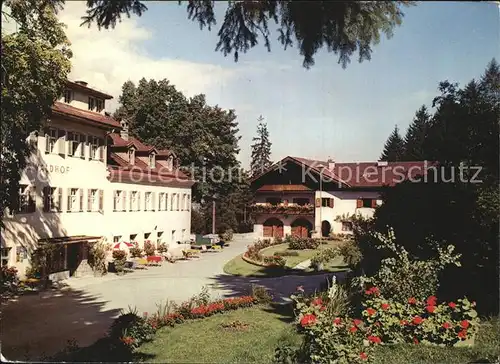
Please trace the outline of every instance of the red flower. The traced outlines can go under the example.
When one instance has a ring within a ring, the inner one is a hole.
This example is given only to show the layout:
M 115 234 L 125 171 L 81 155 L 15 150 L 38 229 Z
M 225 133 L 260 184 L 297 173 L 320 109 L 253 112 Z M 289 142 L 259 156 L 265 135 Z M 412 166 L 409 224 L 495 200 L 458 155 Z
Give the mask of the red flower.
M 355 326 L 353 326 L 348 330 L 352 333 L 353 333 L 357 331 L 359 329 Z
M 320 309 L 320 311 L 325 311 L 326 309 L 326 307 L 325 306 L 321 306 Z
M 468 328 L 470 324 L 468 320 L 465 320 L 461 321 L 460 325 L 463 329 L 467 329 Z
M 355 326 L 358 326 L 362 324 L 362 320 L 356 319 L 354 319 L 353 322 Z
M 471 304 L 472 307 L 475 307 L 476 306 L 476 302 L 474 300 Z
M 423 319 L 419 316 L 415 316 L 412 321 L 414 323 L 412 324 L 418 325 L 422 323 L 423 321 Z
M 376 344 L 380 344 L 382 342 L 380 338 L 376 336 L 369 336 L 368 339 L 369 341 L 374 343 Z
M 377 295 L 379 294 L 379 289 L 376 287 L 372 287 L 371 290 L 372 294 Z
M 419 342 L 419 341 L 415 336 L 413 340 L 414 344 L 418 344 Z
M 457 335 L 458 337 L 462 339 L 466 339 L 467 337 L 467 332 L 464 328 L 464 330 L 461 330 Z
M 319 297 L 315 298 L 312 302 L 312 305 L 321 306 L 323 302 L 321 298 Z
M 411 304 L 416 304 L 417 300 L 413 297 L 411 297 L 408 299 L 408 303 Z
M 428 297 L 428 298 L 426 302 L 428 306 L 435 306 L 437 302 L 437 298 L 435 296 L 432 296 Z
M 370 316 L 374 315 L 376 312 L 377 311 L 372 308 L 367 308 L 369 309 L 366 309 L 367 314 Z
M 341 318 L 338 317 L 334 319 L 333 322 L 336 326 L 337 325 L 341 324 Z
M 304 315 L 300 322 L 301 326 L 305 327 L 306 326 L 314 325 L 316 322 L 316 316 L 313 314 L 306 314 L 308 315 Z
M 374 325 L 378 327 L 382 326 L 381 325 L 381 323 L 379 322 L 375 322 Z
M 446 322 L 442 324 L 442 326 L 444 329 L 448 329 L 451 328 L 451 324 L 447 322 Z
M 403 327 L 404 326 L 408 325 L 408 321 L 405 320 L 401 320 L 400 323 Z
M 448 305 L 451 309 L 455 309 L 456 305 L 454 302 L 450 302 Z
M 368 355 L 364 352 L 362 352 L 361 354 L 360 352 L 360 356 L 359 354 L 361 360 L 366 360 L 368 359 Z
M 436 311 L 436 306 L 430 305 L 426 307 L 427 312 L 432 313 L 434 313 L 435 309 Z
M 383 303 L 381 306 L 382 309 L 385 310 L 389 309 L 390 305 L 387 303 Z

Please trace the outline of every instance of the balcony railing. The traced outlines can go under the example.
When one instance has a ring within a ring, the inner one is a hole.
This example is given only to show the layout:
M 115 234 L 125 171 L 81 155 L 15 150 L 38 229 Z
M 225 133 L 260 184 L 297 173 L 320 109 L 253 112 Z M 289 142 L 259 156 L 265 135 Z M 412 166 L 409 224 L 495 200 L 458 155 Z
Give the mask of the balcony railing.
M 305 205 L 289 204 L 281 204 L 277 205 L 267 204 L 255 204 L 251 206 L 254 213 L 277 214 L 314 214 L 314 205 L 309 204 Z

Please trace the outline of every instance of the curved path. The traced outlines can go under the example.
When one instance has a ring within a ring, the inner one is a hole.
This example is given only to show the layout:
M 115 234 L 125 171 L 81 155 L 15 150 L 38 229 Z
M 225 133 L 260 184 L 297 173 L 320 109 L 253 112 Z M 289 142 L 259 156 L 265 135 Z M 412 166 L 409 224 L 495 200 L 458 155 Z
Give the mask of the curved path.
M 243 253 L 254 240 L 252 234 L 237 234 L 229 246 L 218 252 L 206 252 L 198 258 L 141 270 L 122 276 L 112 274 L 98 278 L 72 278 L 66 281 L 67 286 L 62 289 L 45 292 L 35 295 L 25 295 L 3 307 L 0 334 L 3 355 L 10 360 L 20 360 L 28 358 L 39 358 L 43 355 L 51 355 L 64 346 L 68 339 L 74 338 L 82 346 L 89 345 L 104 335 L 112 321 L 119 314 L 121 309 L 136 307 L 139 313 L 155 311 L 158 303 L 169 301 L 182 302 L 201 292 L 202 286 L 208 286 L 213 296 L 225 296 L 247 294 L 252 283 L 262 285 L 269 289 L 277 301 L 285 301 L 298 285 L 303 285 L 307 291 L 314 291 L 324 279 L 326 275 L 312 276 L 289 276 L 269 278 L 235 277 L 223 273 L 223 266 L 234 257 Z

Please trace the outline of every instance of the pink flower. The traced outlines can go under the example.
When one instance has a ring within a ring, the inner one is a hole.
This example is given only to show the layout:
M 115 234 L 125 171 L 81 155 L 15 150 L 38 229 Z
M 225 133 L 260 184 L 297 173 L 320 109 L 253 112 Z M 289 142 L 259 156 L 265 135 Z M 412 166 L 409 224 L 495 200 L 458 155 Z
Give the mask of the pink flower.
M 390 307 L 391 306 L 387 303 L 383 303 L 381 306 L 382 309 L 385 310 L 389 309 Z
M 366 360 L 368 359 L 368 355 L 364 352 L 362 352 L 361 354 L 360 352 L 360 356 L 359 354 L 361 360 Z
M 411 297 L 408 299 L 408 303 L 411 304 L 416 304 L 417 300 L 413 297 Z
M 312 305 L 319 306 L 321 306 L 323 302 L 321 298 L 319 297 L 315 298 L 312 302 Z
M 454 302 L 450 302 L 448 305 L 451 309 L 455 309 L 456 305 Z
M 448 329 L 451 328 L 451 324 L 447 322 L 446 322 L 442 324 L 442 326 L 444 329 Z
M 335 325 L 339 325 L 341 322 L 341 318 L 338 317 L 334 319 L 333 322 Z
M 296 292 L 304 292 L 304 289 L 302 285 L 301 286 L 297 286 L 296 290 L 298 291 Z
M 434 313 L 435 309 L 436 311 L 436 306 L 433 306 L 431 305 L 426 307 L 427 312 L 432 313 Z

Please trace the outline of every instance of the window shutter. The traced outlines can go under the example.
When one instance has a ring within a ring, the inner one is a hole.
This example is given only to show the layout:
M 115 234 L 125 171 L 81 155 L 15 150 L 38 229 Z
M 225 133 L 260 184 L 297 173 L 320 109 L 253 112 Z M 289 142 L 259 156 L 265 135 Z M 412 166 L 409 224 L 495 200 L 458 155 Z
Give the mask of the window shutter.
M 137 191 L 137 211 L 141 211 L 140 207 L 141 205 L 141 191 Z
M 127 194 L 127 191 L 122 191 L 122 202 L 121 200 L 122 206 L 122 211 L 126 211 Z
M 29 212 L 35 212 L 36 208 L 36 188 L 33 186 L 30 187 L 29 196 L 29 208 L 28 206 Z
M 100 161 L 104 161 L 104 157 L 105 145 L 104 140 L 101 139 L 99 142 L 100 146 L 99 147 L 99 159 Z
M 129 191 L 129 211 L 133 211 L 133 191 Z
M 363 201 L 361 199 L 357 199 L 357 208 L 361 208 L 363 205 Z
M 73 152 L 72 154 L 73 148 L 72 149 L 73 139 L 73 134 L 72 132 L 68 132 L 67 135 L 67 139 L 64 144 L 65 144 L 66 150 L 66 154 L 69 156 L 73 156 Z
M 47 133 L 45 133 L 45 153 L 47 153 L 47 154 L 51 152 L 50 147 L 50 135 Z
M 80 188 L 79 191 L 79 197 L 80 201 L 79 206 L 79 211 L 82 212 L 84 211 L 84 189 Z
M 104 191 L 103 190 L 99 190 L 99 209 L 102 213 L 103 209 L 103 195 Z
M 92 191 L 93 190 L 89 189 L 87 191 L 88 196 L 87 194 L 88 202 L 87 211 L 90 212 L 91 212 L 93 208 L 92 203 Z
M 321 198 L 316 198 L 316 207 L 321 207 Z
M 67 188 L 67 212 L 71 212 L 72 210 L 72 203 L 71 188 Z
M 58 188 L 57 190 L 58 194 L 58 202 L 57 211 L 62 212 L 63 210 L 63 190 L 62 188 Z
M 48 212 L 49 210 L 49 201 L 50 187 L 46 186 L 44 187 L 43 188 L 43 210 L 44 212 Z
M 377 207 L 377 203 L 376 199 L 372 199 L 371 202 L 371 206 L 372 208 L 376 208 Z
M 58 136 L 59 138 L 57 139 L 58 149 L 58 154 L 63 155 L 67 154 L 66 153 L 66 132 L 63 130 L 59 130 L 58 132 Z
M 330 208 L 333 208 L 334 206 L 334 200 L 332 197 L 329 201 Z
M 151 210 L 154 211 L 155 211 L 155 200 L 156 194 L 157 193 L 153 192 L 151 194 Z

